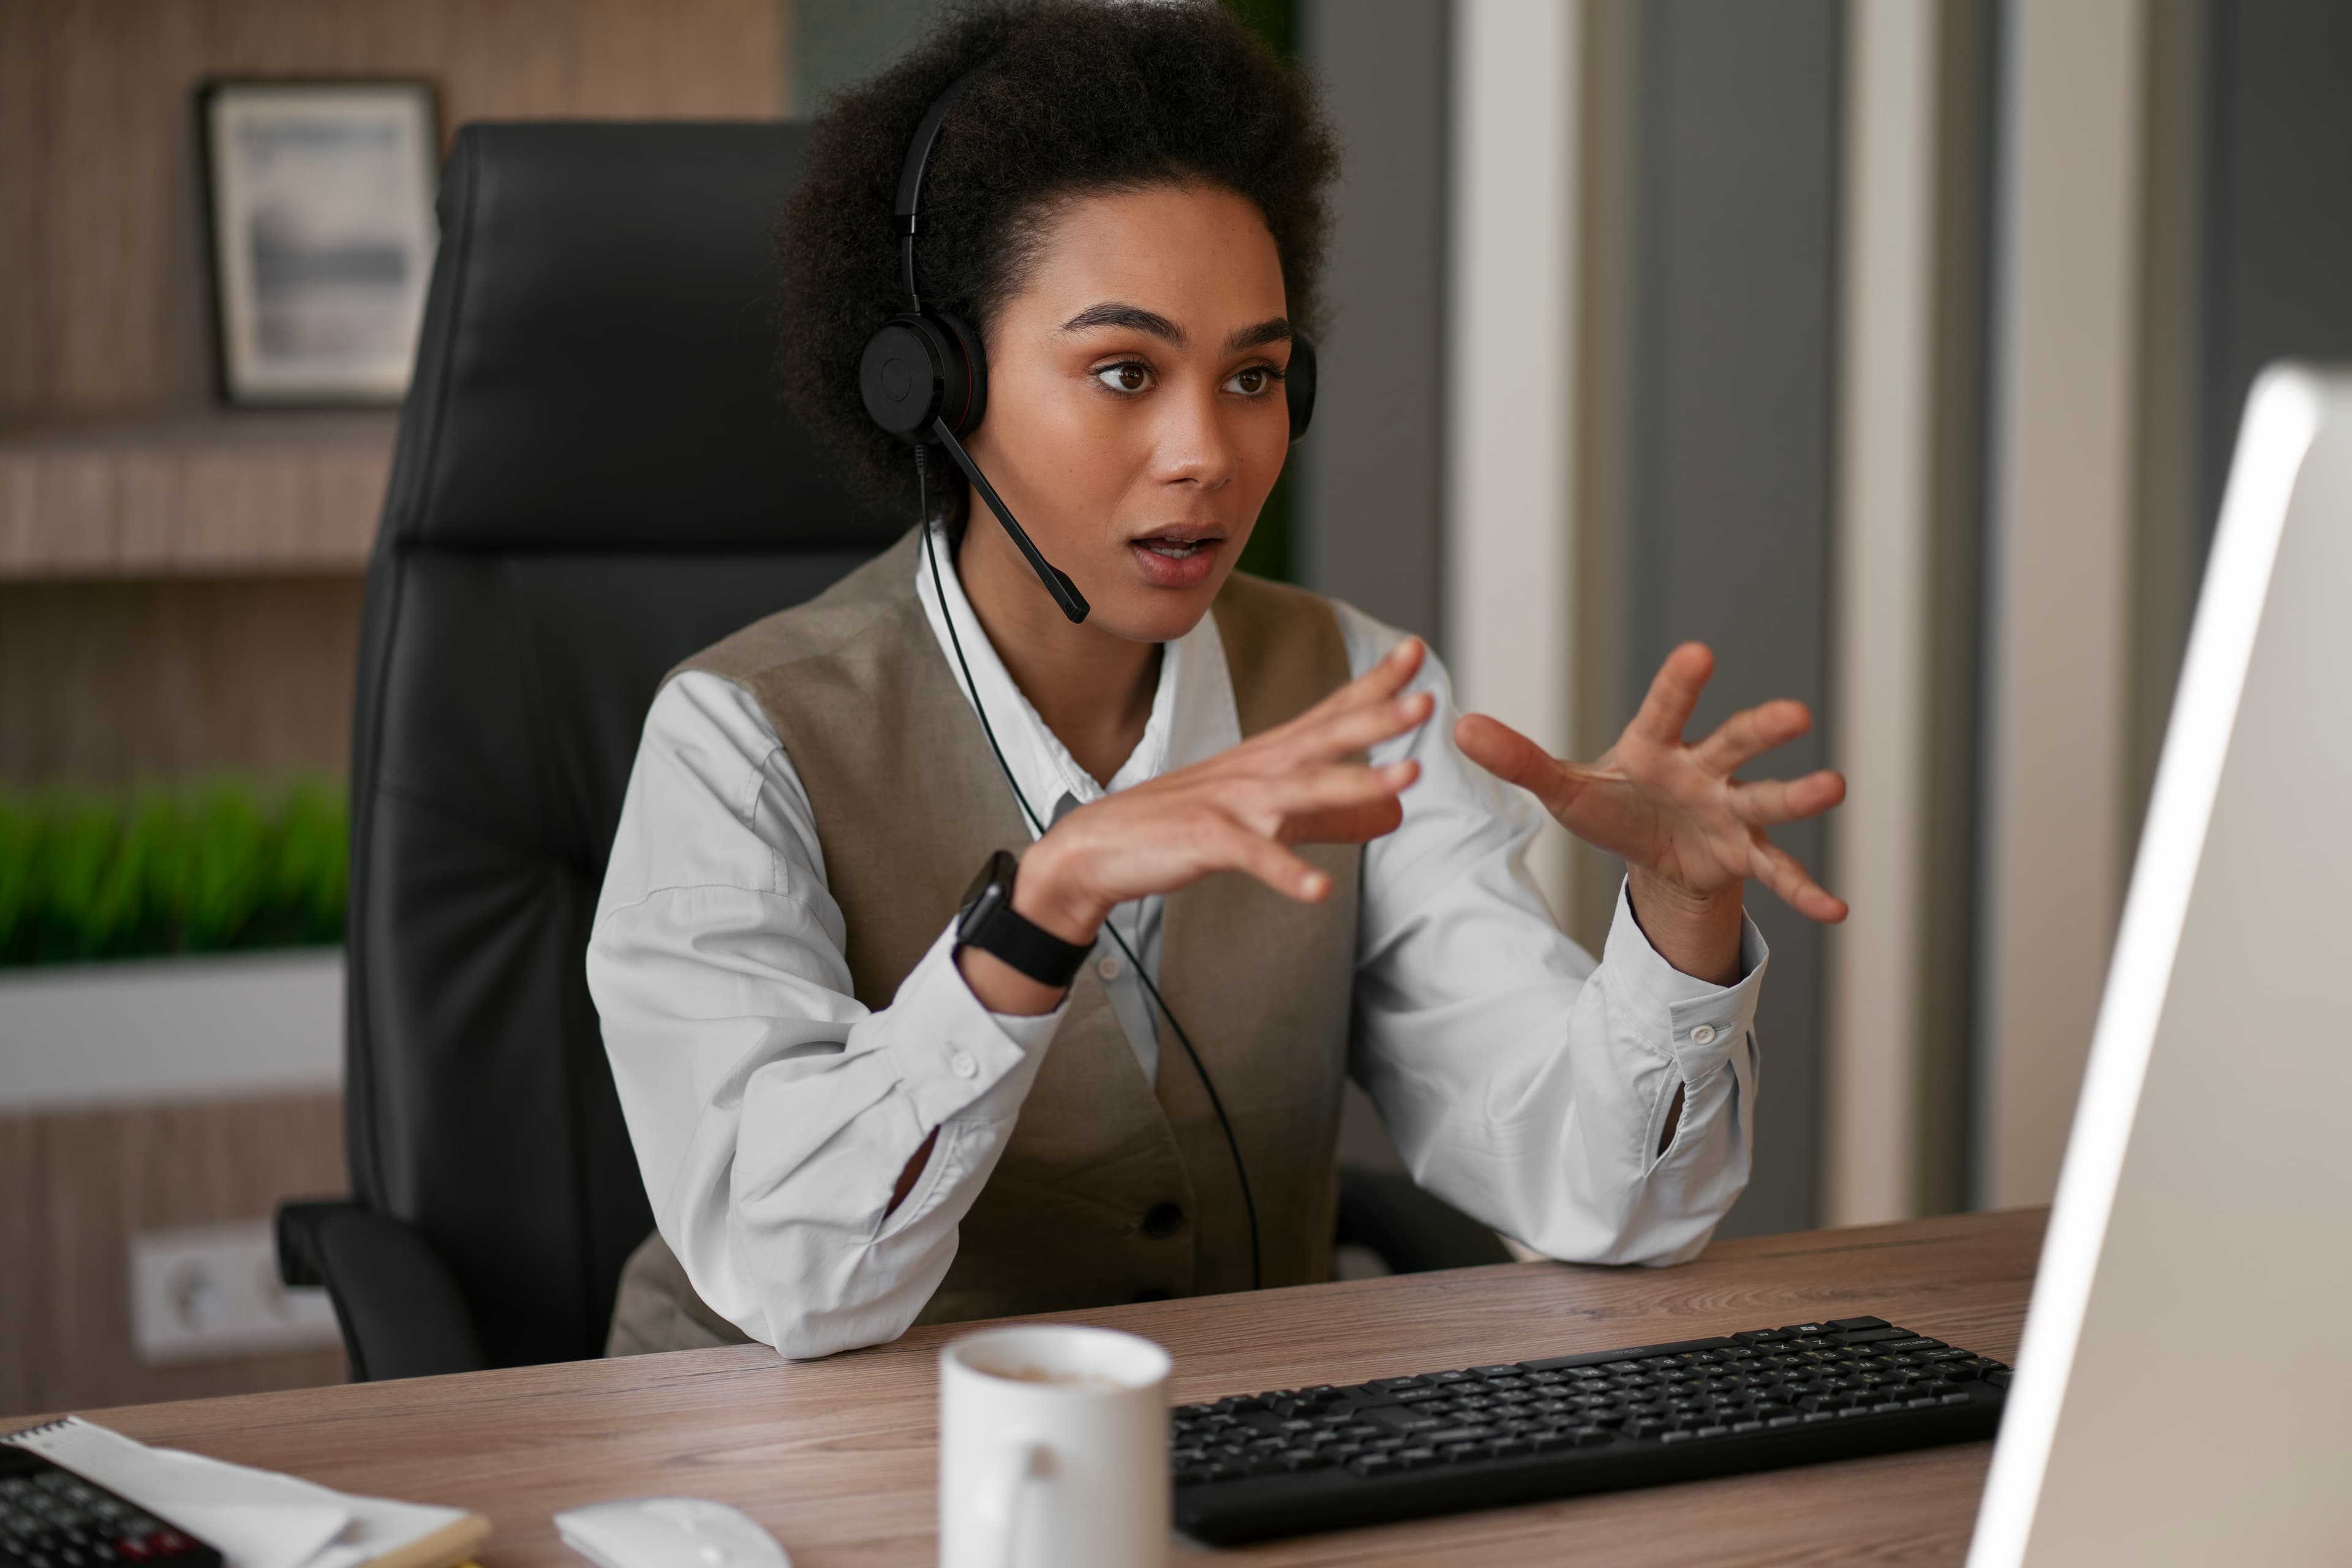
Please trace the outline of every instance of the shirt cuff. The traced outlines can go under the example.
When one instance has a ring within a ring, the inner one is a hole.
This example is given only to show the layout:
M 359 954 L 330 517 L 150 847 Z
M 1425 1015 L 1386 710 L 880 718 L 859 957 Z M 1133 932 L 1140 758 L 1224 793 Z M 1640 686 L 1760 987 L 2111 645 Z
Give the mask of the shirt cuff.
M 1660 1022 L 1668 1049 L 1686 1082 L 1695 1083 L 1721 1068 L 1752 1027 L 1761 981 L 1769 962 L 1769 949 L 1759 929 L 1742 910 L 1741 979 L 1730 986 L 1717 986 L 1682 973 L 1655 952 L 1633 913 L 1628 885 L 1622 883 L 1612 925 L 1604 946 L 1603 965 L 1624 985 L 1635 1005 Z
M 906 977 L 889 1005 L 888 1046 L 906 1092 L 925 1127 L 937 1127 L 971 1106 L 1045 1048 L 1067 1011 L 1068 996 L 1052 1013 L 1032 1016 L 998 1015 L 988 1011 L 972 993 L 954 960 L 953 924 L 949 925 Z

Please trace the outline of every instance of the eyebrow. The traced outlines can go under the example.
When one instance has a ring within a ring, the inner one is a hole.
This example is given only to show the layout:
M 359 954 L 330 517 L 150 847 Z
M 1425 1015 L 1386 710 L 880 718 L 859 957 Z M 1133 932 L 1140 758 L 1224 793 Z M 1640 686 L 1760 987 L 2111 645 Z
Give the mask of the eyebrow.
M 1228 340 L 1228 353 L 1239 353 L 1276 342 L 1290 341 L 1294 334 L 1286 318 L 1276 317 L 1238 331 Z
M 1126 328 L 1160 338 L 1181 349 L 1187 342 L 1187 335 L 1180 326 L 1160 314 L 1137 306 L 1117 302 L 1102 302 L 1087 308 L 1063 323 L 1060 331 L 1066 333 L 1103 327 Z
M 1066 333 L 1104 327 L 1123 328 L 1155 336 L 1179 348 L 1185 346 L 1189 336 L 1180 326 L 1160 314 L 1138 306 L 1108 300 L 1091 306 L 1067 320 L 1059 330 Z M 1286 318 L 1276 317 L 1235 331 L 1228 340 L 1226 352 L 1236 353 L 1291 339 L 1294 333 Z

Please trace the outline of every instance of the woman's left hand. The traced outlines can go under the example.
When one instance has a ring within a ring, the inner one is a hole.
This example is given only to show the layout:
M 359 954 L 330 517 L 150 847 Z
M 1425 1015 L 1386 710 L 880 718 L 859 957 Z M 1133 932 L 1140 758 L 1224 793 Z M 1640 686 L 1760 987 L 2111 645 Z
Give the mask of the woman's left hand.
M 1686 642 L 1666 658 L 1638 712 L 1609 752 L 1590 766 L 1552 757 L 1525 736 L 1486 715 L 1469 715 L 1456 726 L 1455 741 L 1473 761 L 1537 795 L 1558 820 L 1579 837 L 1627 861 L 1633 910 L 1653 946 L 1679 970 L 1721 984 L 1738 979 L 1741 889 L 1748 877 L 1763 882 L 1799 912 L 1820 922 L 1842 921 L 1848 909 L 1768 837 L 1769 827 L 1817 816 L 1842 802 L 1846 786 L 1841 774 L 1825 769 L 1794 780 L 1740 781 L 1735 772 L 1756 757 L 1807 732 L 1811 716 L 1801 701 L 1777 700 L 1735 714 L 1697 744 L 1685 744 L 1682 733 L 1713 670 L 1713 655 L 1705 645 Z

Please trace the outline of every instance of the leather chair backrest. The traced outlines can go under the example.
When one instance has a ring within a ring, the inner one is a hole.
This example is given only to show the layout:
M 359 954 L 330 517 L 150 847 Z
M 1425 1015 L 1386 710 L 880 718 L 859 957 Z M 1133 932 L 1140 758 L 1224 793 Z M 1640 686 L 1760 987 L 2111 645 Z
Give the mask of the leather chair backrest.
M 903 531 L 852 501 L 777 396 L 774 229 L 797 175 L 804 129 L 785 123 L 475 124 L 459 132 L 439 192 L 441 242 L 365 597 L 353 737 L 346 1116 L 354 1195 L 418 1227 L 458 1279 L 489 1359 L 511 1365 L 599 1353 L 619 1268 L 651 1223 L 583 977 L 584 944 L 643 719 L 662 675 L 678 660 L 750 621 L 820 591 Z

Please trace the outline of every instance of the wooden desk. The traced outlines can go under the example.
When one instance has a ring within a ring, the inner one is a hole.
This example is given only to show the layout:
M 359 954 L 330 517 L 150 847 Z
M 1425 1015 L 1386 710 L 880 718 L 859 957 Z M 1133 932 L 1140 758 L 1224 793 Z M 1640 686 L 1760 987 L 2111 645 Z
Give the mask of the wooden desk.
M 959 1330 L 940 1327 L 823 1363 L 784 1363 L 759 1346 L 89 1412 L 92 1418 L 142 1439 L 294 1473 L 344 1489 L 469 1508 L 494 1521 L 484 1568 L 580 1568 L 551 1526 L 551 1512 L 615 1496 L 676 1492 L 733 1502 L 775 1531 L 799 1568 L 934 1564 L 936 1349 Z M 1725 1242 L 1691 1265 L 1662 1271 L 1522 1264 L 1070 1314 L 1157 1338 L 1174 1352 L 1176 1399 L 1390 1375 L 1872 1312 L 2007 1361 L 2016 1351 L 2045 1215 L 2025 1211 Z M 1223 1555 L 1247 1564 L 1591 1563 L 1654 1564 L 1956 1563 L 1963 1556 L 1990 1450 L 1976 1444 L 1262 1544 Z M 1180 1542 L 1177 1563 L 1213 1555 Z

